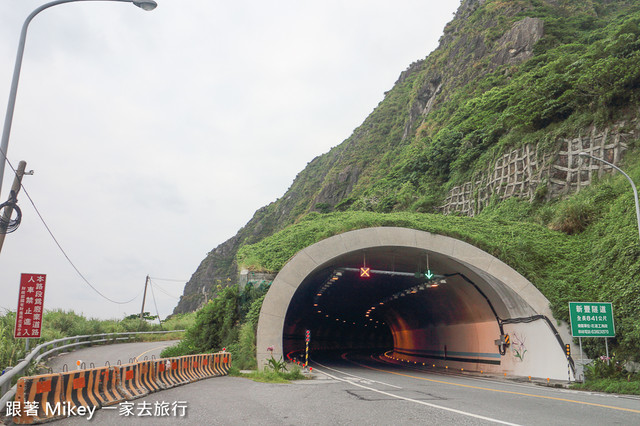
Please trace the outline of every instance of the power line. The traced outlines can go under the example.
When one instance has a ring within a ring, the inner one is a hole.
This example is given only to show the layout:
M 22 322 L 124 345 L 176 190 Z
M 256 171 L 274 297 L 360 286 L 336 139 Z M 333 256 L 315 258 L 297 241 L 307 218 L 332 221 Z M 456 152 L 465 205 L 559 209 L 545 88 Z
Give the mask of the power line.
M 150 277 L 150 279 L 152 279 L 160 281 L 169 281 L 176 282 L 185 283 L 189 280 L 173 279 L 160 278 L 154 277 Z
M 159 312 L 155 297 L 154 291 L 153 288 L 154 286 L 150 278 L 149 281 L 149 282 L 151 290 L 152 296 L 156 310 L 157 315 L 160 326 L 162 327 L 162 323 L 161 321 Z
M 175 299 L 178 299 L 179 301 L 179 297 L 175 296 L 172 295 L 156 283 L 153 283 L 157 288 L 159 290 L 165 294 L 166 295 Z M 150 280 L 151 282 L 151 279 Z
M 110 302 L 118 304 L 128 304 L 138 298 L 141 292 L 131 299 L 123 302 L 114 300 L 108 297 L 102 293 L 89 282 L 71 260 L 58 241 L 42 216 L 30 195 L 23 184 L 21 184 L 23 192 L 26 195 L 38 216 L 49 234 L 61 252 L 75 271 L 85 283 L 99 295 Z M 16 175 L 17 173 L 16 169 L 12 165 L 8 158 L 5 155 L 5 160 Z

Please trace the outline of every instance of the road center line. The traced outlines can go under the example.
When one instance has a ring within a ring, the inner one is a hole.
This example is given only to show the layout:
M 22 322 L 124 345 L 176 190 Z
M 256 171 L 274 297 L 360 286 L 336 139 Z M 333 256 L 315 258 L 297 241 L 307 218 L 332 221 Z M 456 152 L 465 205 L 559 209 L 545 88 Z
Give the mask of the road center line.
M 143 352 L 134 358 L 134 362 L 138 362 L 139 358 L 146 354 L 147 353 L 160 348 L 164 348 L 168 346 L 167 344 L 164 345 L 155 347 Z
M 330 374 L 319 370 L 318 371 L 336 380 L 342 381 L 349 384 L 384 395 L 409 402 L 411 402 L 459 414 L 484 420 L 500 424 L 511 425 L 518 425 L 516 424 L 503 421 L 496 419 L 475 414 L 455 409 L 442 406 L 397 395 L 366 386 Z
M 636 413 L 640 413 L 640 410 L 636 410 L 627 408 L 611 406 L 602 404 L 587 402 L 555 397 L 531 394 L 527 393 L 489 388 L 477 386 L 456 383 L 426 378 L 376 368 L 364 365 L 354 361 L 350 360 L 349 361 L 356 365 L 376 371 L 391 374 L 437 383 L 469 388 L 494 392 L 523 396 L 561 401 L 592 406 Z

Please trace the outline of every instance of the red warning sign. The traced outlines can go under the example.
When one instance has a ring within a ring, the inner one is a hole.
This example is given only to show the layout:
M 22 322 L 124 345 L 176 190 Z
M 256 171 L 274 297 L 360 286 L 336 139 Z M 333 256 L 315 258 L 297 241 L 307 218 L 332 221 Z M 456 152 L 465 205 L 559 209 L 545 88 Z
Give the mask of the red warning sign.
M 39 338 L 41 333 L 42 316 L 44 312 L 43 308 L 46 279 L 46 274 L 21 274 L 18 305 L 16 317 L 16 323 L 14 333 L 14 338 Z

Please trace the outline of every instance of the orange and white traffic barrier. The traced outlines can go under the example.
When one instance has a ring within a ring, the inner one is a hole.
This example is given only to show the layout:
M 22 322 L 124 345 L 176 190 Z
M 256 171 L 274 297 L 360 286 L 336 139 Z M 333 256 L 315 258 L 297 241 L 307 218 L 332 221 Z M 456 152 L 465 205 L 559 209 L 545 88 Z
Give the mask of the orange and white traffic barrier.
M 167 361 L 170 361 L 170 365 L 169 376 L 179 385 L 183 385 L 186 383 L 190 383 L 191 381 L 188 376 L 184 373 L 180 367 L 180 358 L 171 358 Z
M 62 382 L 62 398 L 68 408 L 74 411 L 78 408 L 84 407 L 95 410 L 94 406 L 100 408 L 100 403 L 94 391 L 95 383 L 99 378 L 95 369 L 82 370 L 60 373 L 60 379 Z
M 183 356 L 179 358 L 179 369 L 182 375 L 187 378 L 189 382 L 194 382 L 199 380 L 199 376 L 192 370 L 192 366 L 190 363 L 190 356 Z
M 214 358 L 213 354 L 205 354 L 200 356 L 202 356 L 202 366 L 203 370 L 207 376 L 208 377 L 213 377 L 217 375 L 217 372 L 214 370 L 213 366 L 213 362 Z
M 154 371 L 155 363 L 151 361 L 143 361 L 138 363 L 140 371 L 140 380 L 141 384 L 145 387 L 151 392 L 156 392 L 162 390 L 167 388 L 159 382 L 155 380 L 155 376 Z
M 110 367 L 102 367 L 96 369 L 96 379 L 94 383 L 93 391 L 99 401 L 101 406 L 107 406 L 117 404 L 125 400 L 125 397 L 118 391 L 117 386 L 119 378 L 118 370 Z
M 149 390 L 142 385 L 141 381 L 139 363 L 131 363 L 113 367 L 113 368 L 118 370 L 118 379 L 117 388 L 120 393 L 124 395 L 127 400 L 135 399 L 149 394 Z
M 174 387 L 181 384 L 178 380 L 176 376 L 172 375 L 171 372 L 172 362 L 168 359 L 157 359 L 152 361 L 151 361 L 154 365 L 153 373 L 155 381 L 159 383 L 167 389 Z
M 207 360 L 206 355 L 200 354 L 196 355 L 194 355 L 194 361 L 198 364 L 194 366 L 197 370 L 201 377 L 204 379 L 211 377 L 206 368 L 206 366 Z
M 212 353 L 212 362 L 211 369 L 215 372 L 216 376 L 222 375 L 222 370 L 220 367 L 221 358 L 219 354 L 218 353 L 214 353 L 213 355 Z
M 195 355 L 190 355 L 189 358 L 190 369 L 200 380 L 208 378 L 209 376 L 204 367 L 204 355 L 197 354 Z
M 89 414 L 89 420 L 98 408 L 145 396 L 150 393 L 209 377 L 228 374 L 231 361 L 231 353 L 223 353 L 190 355 L 181 357 L 138 362 L 109 367 L 93 368 L 61 373 L 19 378 L 15 400 L 8 405 L 7 409 L 15 424 L 33 424 L 75 415 Z
M 16 394 L 13 404 L 13 422 L 16 424 L 31 424 L 66 417 L 60 410 L 54 408 L 60 408 L 62 404 L 62 382 L 60 378 L 60 374 L 47 374 L 37 376 L 23 377 L 18 380 Z
M 222 375 L 227 375 L 229 371 L 231 364 L 231 354 L 226 352 L 221 355 L 222 359 L 221 360 L 221 368 L 223 372 Z
M 227 375 L 230 367 L 231 361 L 231 354 L 227 352 L 221 352 L 213 354 L 214 363 L 213 364 L 213 369 L 216 371 L 217 375 Z

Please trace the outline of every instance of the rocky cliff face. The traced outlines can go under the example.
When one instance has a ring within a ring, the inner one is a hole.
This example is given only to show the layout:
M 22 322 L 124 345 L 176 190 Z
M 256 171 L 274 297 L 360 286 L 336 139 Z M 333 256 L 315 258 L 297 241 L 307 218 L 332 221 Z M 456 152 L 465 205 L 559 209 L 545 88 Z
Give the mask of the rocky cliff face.
M 561 16 L 569 14 L 567 7 L 584 9 L 587 16 L 596 16 L 606 5 L 626 3 L 622 0 L 602 2 L 591 0 L 569 0 L 562 2 L 550 0 L 463 0 L 453 20 L 446 26 L 438 48 L 425 59 L 414 62 L 399 77 L 393 88 L 385 94 L 385 98 L 359 128 L 343 143 L 311 161 L 299 174 L 285 194 L 278 200 L 260 209 L 238 234 L 211 251 L 202 262 L 185 287 L 184 293 L 174 313 L 191 311 L 201 306 L 217 287 L 238 282 L 238 272 L 235 256 L 241 246 L 254 243 L 286 227 L 311 211 L 324 213 L 336 210 L 366 210 L 387 211 L 409 207 L 391 203 L 385 208 L 384 193 L 397 194 L 424 174 L 424 166 L 419 164 L 403 178 L 394 180 L 398 173 L 393 166 L 400 160 L 410 158 L 419 150 L 417 140 L 426 133 L 430 135 L 436 132 L 428 118 L 465 93 L 473 92 L 474 83 L 488 76 L 498 75 L 507 79 L 535 54 L 536 44 L 545 37 L 545 20 L 536 16 L 546 13 Z

